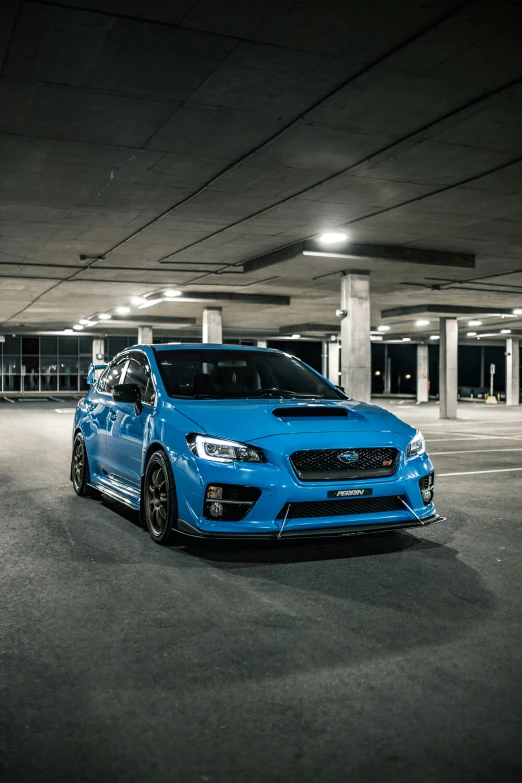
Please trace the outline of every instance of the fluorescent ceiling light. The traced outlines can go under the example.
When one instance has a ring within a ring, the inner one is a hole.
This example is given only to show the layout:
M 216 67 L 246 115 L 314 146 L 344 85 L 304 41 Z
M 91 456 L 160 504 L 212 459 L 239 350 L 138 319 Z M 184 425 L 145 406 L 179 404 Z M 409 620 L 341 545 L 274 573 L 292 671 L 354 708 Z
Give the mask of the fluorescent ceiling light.
M 330 252 L 322 251 L 310 251 L 304 250 L 306 251 L 302 251 L 302 255 L 307 256 L 321 257 L 342 258 L 354 258 L 353 254 L 341 253 Z
M 90 324 L 89 320 L 85 319 L 80 319 L 78 323 L 84 326 L 89 325 L 91 325 Z
M 74 331 L 75 330 L 80 331 L 84 329 L 84 326 L 81 324 L 77 324 L 73 326 Z
M 475 332 L 468 332 L 466 336 L 469 337 L 477 336 L 476 335 L 477 333 Z
M 513 310 L 513 314 L 518 315 L 522 315 L 522 308 L 517 308 Z
M 389 325 L 381 325 L 379 326 L 378 327 L 378 331 L 383 332 L 391 330 Z
M 376 341 L 381 341 L 383 340 L 383 336 L 382 335 L 372 334 L 370 336 L 370 340 L 371 342 Z
M 69 328 L 63 330 L 64 332 L 64 334 L 74 334 L 73 329 Z
M 328 244 L 333 244 L 343 242 L 348 239 L 347 234 L 341 231 L 333 231 L 331 232 L 326 232 L 320 235 L 318 239 L 321 243 Z
M 468 322 L 468 326 L 478 326 L 482 325 L 482 321 L 478 320 L 471 320 Z
M 429 325 L 430 321 L 429 320 L 421 319 L 422 320 L 417 320 L 415 325 L 418 326 L 422 326 Z
M 298 339 L 302 336 L 299 334 L 292 334 L 291 337 L 293 339 Z
M 145 298 L 141 297 L 133 297 L 131 301 L 132 304 L 137 306 L 143 304 L 147 301 Z
M 140 305 L 138 309 L 144 309 L 155 305 L 164 300 L 158 298 L 158 299 L 146 300 L 145 301 L 145 302 Z
M 440 339 L 440 335 L 431 335 L 430 338 L 432 340 L 436 340 Z
M 169 298 L 177 297 L 181 296 L 182 292 L 180 290 L 174 289 L 169 289 L 164 292 L 164 295 Z
M 126 314 L 130 312 L 130 308 L 126 306 L 121 306 L 117 308 L 116 312 L 119 314 Z
M 509 329 L 502 329 L 501 332 L 503 334 L 510 334 L 511 332 L 511 330 Z
M 402 342 L 407 342 L 411 341 L 411 338 L 409 337 L 403 337 L 402 340 Z
M 102 313 L 97 317 L 101 320 L 109 320 L 113 317 L 110 314 L 106 313 Z

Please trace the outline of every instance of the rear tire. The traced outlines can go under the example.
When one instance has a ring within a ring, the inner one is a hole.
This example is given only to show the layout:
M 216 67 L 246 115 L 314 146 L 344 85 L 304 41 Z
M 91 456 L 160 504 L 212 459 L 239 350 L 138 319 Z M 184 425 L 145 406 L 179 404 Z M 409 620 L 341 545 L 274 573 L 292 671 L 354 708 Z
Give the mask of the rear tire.
M 74 438 L 71 466 L 71 477 L 75 493 L 82 498 L 91 494 L 91 489 L 89 485 L 90 474 L 87 453 L 83 436 L 80 432 Z
M 176 528 L 178 513 L 176 489 L 171 466 L 167 455 L 162 451 L 156 451 L 150 458 L 145 471 L 142 502 L 143 515 L 149 532 L 153 540 L 160 545 L 168 545 L 174 543 L 178 537 Z

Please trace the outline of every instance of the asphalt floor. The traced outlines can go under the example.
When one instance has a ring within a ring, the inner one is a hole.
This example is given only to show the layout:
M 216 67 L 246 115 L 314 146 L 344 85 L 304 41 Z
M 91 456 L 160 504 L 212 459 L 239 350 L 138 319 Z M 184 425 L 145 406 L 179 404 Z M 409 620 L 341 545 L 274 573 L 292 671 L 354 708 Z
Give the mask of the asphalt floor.
M 436 471 L 436 505 L 448 521 L 422 529 L 354 539 L 253 544 L 223 543 L 162 549 L 153 542 L 133 514 L 116 503 L 75 497 L 69 478 L 72 408 L 67 402 L 0 404 L 0 779 L 2 783 L 51 782 L 199 783 L 289 781 L 500 783 L 522 780 L 522 638 L 521 607 L 522 489 L 522 410 L 460 403 L 457 421 L 439 421 L 437 405 L 390 402 L 388 408 L 424 431 Z

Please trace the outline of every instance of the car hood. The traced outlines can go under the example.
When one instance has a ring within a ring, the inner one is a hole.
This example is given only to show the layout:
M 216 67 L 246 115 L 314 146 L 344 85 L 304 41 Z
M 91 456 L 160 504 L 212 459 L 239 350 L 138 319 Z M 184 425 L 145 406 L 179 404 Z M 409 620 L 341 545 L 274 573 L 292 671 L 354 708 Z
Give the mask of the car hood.
M 172 400 L 172 407 L 192 420 L 200 431 L 213 436 L 246 442 L 276 435 L 286 435 L 307 433 L 340 432 L 362 433 L 369 432 L 391 432 L 412 437 L 416 430 L 387 411 L 374 405 L 350 400 L 340 400 L 308 401 L 287 399 L 181 400 Z

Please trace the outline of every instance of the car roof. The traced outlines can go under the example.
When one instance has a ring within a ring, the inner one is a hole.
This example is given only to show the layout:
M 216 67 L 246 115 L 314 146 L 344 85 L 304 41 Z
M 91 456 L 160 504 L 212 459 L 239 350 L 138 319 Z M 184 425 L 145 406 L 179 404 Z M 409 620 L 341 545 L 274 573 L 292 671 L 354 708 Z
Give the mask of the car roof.
M 193 350 L 235 350 L 255 352 L 263 352 L 282 353 L 279 350 L 252 346 L 229 344 L 192 343 L 176 343 L 172 344 L 166 343 L 160 344 L 153 344 L 137 345 L 131 346 L 125 350 L 149 348 L 159 352 L 167 350 L 184 350 L 188 349 Z

